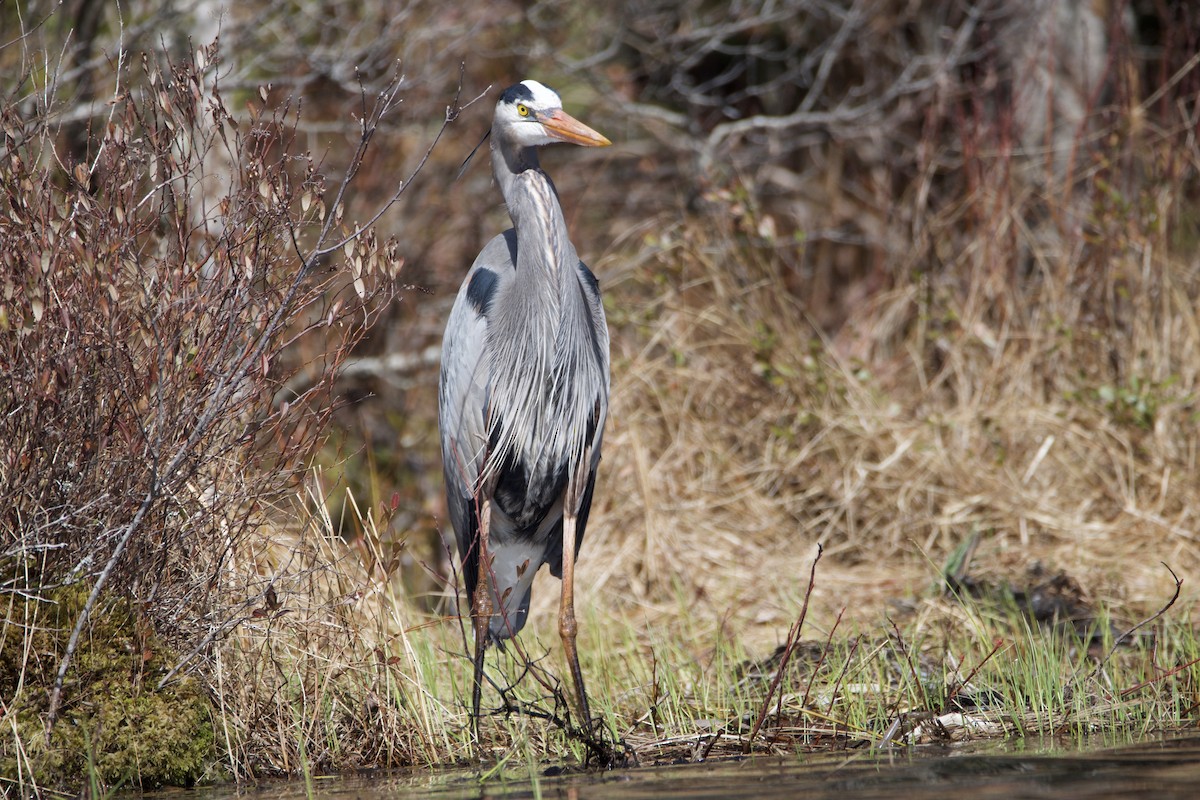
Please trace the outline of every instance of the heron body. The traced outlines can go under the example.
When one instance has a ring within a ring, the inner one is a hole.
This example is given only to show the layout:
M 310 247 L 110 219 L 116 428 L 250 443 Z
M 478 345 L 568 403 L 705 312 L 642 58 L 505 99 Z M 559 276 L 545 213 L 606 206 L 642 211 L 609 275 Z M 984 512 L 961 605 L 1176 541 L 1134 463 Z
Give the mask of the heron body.
M 506 89 L 497 103 L 491 134 L 493 171 L 514 226 L 491 240 L 479 254 L 460 288 L 444 333 L 439 394 L 439 417 L 449 514 L 455 532 L 476 634 L 474 710 L 477 725 L 484 646 L 514 636 L 526 623 L 534 575 L 543 564 L 564 581 L 559 624 L 576 686 L 582 723 L 588 725 L 587 703 L 574 642 L 573 567 L 588 519 L 607 412 L 609 388 L 609 339 L 597 281 L 571 245 L 555 186 L 539 165 L 536 147 L 560 140 L 595 147 L 609 141 L 562 112 L 559 96 L 533 80 Z

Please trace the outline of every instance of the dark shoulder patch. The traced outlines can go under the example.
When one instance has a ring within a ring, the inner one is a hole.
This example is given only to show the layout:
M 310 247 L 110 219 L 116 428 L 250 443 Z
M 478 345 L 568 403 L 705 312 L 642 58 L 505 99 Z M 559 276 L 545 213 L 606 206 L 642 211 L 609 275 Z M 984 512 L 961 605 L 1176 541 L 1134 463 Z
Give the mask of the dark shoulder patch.
M 506 103 L 515 103 L 519 101 L 529 101 L 533 99 L 533 95 L 530 89 L 520 82 L 504 90 L 500 96 L 500 101 Z
M 594 297 L 599 297 L 599 283 L 593 272 L 581 260 L 578 265 L 579 271 L 585 282 L 586 286 L 590 289 Z
M 498 284 L 497 274 L 490 269 L 480 268 L 473 275 L 467 287 L 467 299 L 476 312 L 482 316 L 487 315 Z

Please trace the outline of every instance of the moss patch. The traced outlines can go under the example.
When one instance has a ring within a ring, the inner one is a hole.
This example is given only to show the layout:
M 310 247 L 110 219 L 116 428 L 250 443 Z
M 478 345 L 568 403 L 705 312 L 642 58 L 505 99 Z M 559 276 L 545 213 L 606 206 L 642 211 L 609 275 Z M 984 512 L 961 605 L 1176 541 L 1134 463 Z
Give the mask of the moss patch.
M 32 780 L 41 786 L 77 790 L 93 779 L 107 786 L 130 784 L 144 787 L 193 784 L 212 762 L 216 751 L 210 700 L 195 680 L 184 676 L 158 691 L 154 688 L 172 662 L 170 656 L 125 599 L 110 598 L 97 604 L 65 679 L 59 717 L 48 738 L 44 726 L 57 669 L 75 623 L 89 593 L 89 586 L 76 585 L 47 592 L 36 598 L 10 593 L 0 641 L 0 693 L 5 717 L 14 718 L 0 740 L 0 775 L 9 780 Z

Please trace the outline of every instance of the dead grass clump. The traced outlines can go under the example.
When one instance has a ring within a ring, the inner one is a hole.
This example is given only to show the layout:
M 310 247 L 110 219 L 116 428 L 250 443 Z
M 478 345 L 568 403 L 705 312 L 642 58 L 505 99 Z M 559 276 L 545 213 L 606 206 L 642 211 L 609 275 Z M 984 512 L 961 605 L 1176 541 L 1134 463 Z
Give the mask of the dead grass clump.
M 203 670 L 213 680 L 218 709 L 218 740 L 231 769 L 255 774 L 308 775 L 392 765 L 441 764 L 463 757 L 469 749 L 469 727 L 464 705 L 453 703 L 452 656 L 445 651 L 447 635 L 453 642 L 453 625 L 439 625 L 439 635 L 429 635 L 410 600 L 380 572 L 363 565 L 388 558 L 374 516 L 368 512 L 354 522 L 363 532 L 354 550 L 344 546 L 325 510 L 332 504 L 320 474 L 315 472 L 297 506 L 308 509 L 310 524 L 290 531 L 264 529 L 264 535 L 246 539 L 233 558 L 243 584 L 239 595 L 255 599 L 228 628 L 225 645 L 206 656 Z
M 993 328 L 967 298 L 943 291 L 924 301 L 915 289 L 882 299 L 884 318 L 906 307 L 915 322 L 863 359 L 847 356 L 841 342 L 823 339 L 781 281 L 776 264 L 712 224 L 673 231 L 653 246 L 656 269 L 624 281 L 617 291 L 635 307 L 615 313 L 620 368 L 630 378 L 618 385 L 605 467 L 615 500 L 603 505 L 593 551 L 617 553 L 598 576 L 601 596 L 669 600 L 678 581 L 705 597 L 715 610 L 791 607 L 798 580 L 764 584 L 754 575 L 799 575 L 812 543 L 823 543 L 831 559 L 859 575 L 853 602 L 835 588 L 825 607 L 873 608 L 871 583 L 899 593 L 974 531 L 982 532 L 988 557 L 1022 571 L 1036 560 L 1073 566 L 1094 586 L 1112 587 L 1119 571 L 1127 603 L 1157 595 L 1161 559 L 1185 569 L 1198 565 L 1194 534 L 1195 457 L 1196 327 L 1188 323 L 1200 290 L 1200 275 L 1176 256 L 1149 248 L 1115 259 L 1125 311 L 1101 317 L 1064 284 L 1073 269 L 1046 276 L 1026 289 L 1029 318 Z M 1131 261 L 1146 257 L 1150 268 L 1134 273 Z M 712 251 L 738 256 L 715 264 Z

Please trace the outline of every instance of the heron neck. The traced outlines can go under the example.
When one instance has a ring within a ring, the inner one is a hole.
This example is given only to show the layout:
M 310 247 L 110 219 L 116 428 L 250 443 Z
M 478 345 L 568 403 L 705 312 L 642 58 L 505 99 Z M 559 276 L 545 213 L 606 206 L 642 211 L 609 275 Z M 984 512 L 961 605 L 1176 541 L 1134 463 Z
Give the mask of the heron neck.
M 587 429 L 593 402 L 575 403 L 570 400 L 583 386 L 607 386 L 607 374 L 601 372 L 604 356 L 597 356 L 597 335 L 593 329 L 595 311 L 589 308 L 580 283 L 577 252 L 571 243 L 557 193 L 549 177 L 538 166 L 536 152 L 531 149 L 506 153 L 502 147 L 493 150 L 494 171 L 513 222 L 516 244 L 514 279 L 505 286 L 503 300 L 495 303 L 487 330 L 493 354 L 490 390 L 493 407 L 504 410 L 494 453 L 526 448 L 541 467 L 560 463 L 560 456 L 583 445 L 566 434 Z
M 549 176 L 537 166 L 537 153 L 530 148 L 513 153 L 493 150 L 496 176 L 512 219 L 517 242 L 514 280 L 510 292 L 511 301 L 500 305 L 494 316 L 495 329 L 511 342 L 514 349 L 522 351 L 521 360 L 528 362 L 533 351 L 543 354 L 533 360 L 549 369 L 557 346 L 558 330 L 568 306 L 583 302 L 575 269 L 578 257 L 570 240 L 557 193 Z
M 493 135 L 491 145 L 493 172 L 505 202 L 511 212 L 515 198 L 515 184 L 518 175 L 529 170 L 540 170 L 540 164 L 536 147 L 518 147 Z
M 556 189 L 551 179 L 540 167 L 537 149 L 533 147 L 518 147 L 495 136 L 491 148 L 494 173 L 516 232 L 519 245 L 517 263 L 518 281 L 536 280 L 535 272 L 556 276 L 564 271 L 557 267 L 577 260 L 570 242 Z

